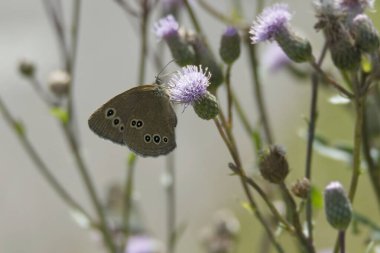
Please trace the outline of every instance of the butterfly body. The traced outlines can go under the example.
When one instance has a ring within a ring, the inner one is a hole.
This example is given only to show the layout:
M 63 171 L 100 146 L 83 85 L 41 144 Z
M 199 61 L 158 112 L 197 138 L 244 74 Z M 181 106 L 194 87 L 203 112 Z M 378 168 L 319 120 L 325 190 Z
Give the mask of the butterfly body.
M 155 84 L 148 84 L 135 87 L 124 92 L 112 98 L 91 115 L 88 121 L 89 126 L 91 130 L 101 137 L 112 141 L 119 144 L 128 146 L 134 152 L 142 156 L 154 156 L 164 155 L 170 152 L 176 147 L 175 134 L 175 128 L 177 124 L 177 119 L 168 96 L 162 86 Z

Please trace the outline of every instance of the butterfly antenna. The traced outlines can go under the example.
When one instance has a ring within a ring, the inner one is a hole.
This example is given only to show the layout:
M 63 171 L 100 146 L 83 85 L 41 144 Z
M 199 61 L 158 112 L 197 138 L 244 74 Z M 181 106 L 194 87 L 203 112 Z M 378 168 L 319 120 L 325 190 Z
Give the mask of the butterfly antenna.
M 162 81 L 160 78 L 160 76 L 165 70 L 168 66 L 170 64 L 174 62 L 175 60 L 174 58 L 168 62 L 163 68 L 155 77 L 155 79 L 156 83 L 160 85 Z

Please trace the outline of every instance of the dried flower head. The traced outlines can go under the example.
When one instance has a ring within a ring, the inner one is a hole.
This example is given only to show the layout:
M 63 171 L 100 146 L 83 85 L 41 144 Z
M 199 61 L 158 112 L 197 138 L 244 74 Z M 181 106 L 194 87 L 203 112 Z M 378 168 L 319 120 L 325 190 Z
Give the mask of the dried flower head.
M 252 44 L 269 40 L 274 40 L 275 36 L 282 30 L 285 29 L 292 17 L 287 4 L 274 4 L 274 5 L 265 9 L 256 19 L 250 29 L 251 38 Z
M 198 101 L 202 98 L 207 94 L 207 90 L 211 76 L 207 69 L 203 70 L 201 66 L 187 65 L 189 66 L 184 67 L 174 75 L 170 80 L 168 85 L 168 89 L 170 98 L 172 102 L 181 103 L 187 105 L 193 104 Z
M 22 76 L 29 78 L 34 76 L 36 69 L 35 63 L 27 59 L 21 59 L 19 63 L 19 71 Z
M 281 146 L 275 145 L 264 151 L 263 151 L 260 157 L 259 167 L 262 177 L 272 183 L 278 184 L 284 181 L 287 176 L 289 172 L 289 166 L 285 154 L 286 156 L 285 150 Z
M 48 81 L 49 88 L 53 94 L 57 96 L 57 97 L 61 97 L 67 95 L 69 91 L 70 87 L 71 77 L 66 71 L 62 70 L 57 70 L 50 73 Z
M 304 179 L 298 180 L 292 185 L 291 190 L 294 195 L 298 197 L 303 199 L 307 199 L 308 196 L 311 189 L 311 185 L 309 180 L 306 178 L 302 178 Z
M 159 39 L 166 38 L 167 38 L 173 35 L 177 35 L 178 33 L 179 25 L 174 17 L 175 16 L 169 15 L 159 20 L 155 23 L 153 28 L 154 32 Z

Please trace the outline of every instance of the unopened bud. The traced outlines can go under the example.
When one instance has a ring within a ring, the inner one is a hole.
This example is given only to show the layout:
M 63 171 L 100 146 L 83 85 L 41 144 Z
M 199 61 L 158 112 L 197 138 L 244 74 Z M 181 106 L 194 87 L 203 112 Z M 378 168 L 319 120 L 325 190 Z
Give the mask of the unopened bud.
M 311 186 L 310 181 L 306 178 L 302 178 L 304 179 L 298 180 L 293 184 L 293 185 L 291 189 L 292 193 L 296 196 L 303 199 L 307 199 L 310 191 L 311 190 Z
M 204 96 L 199 100 L 193 104 L 193 106 L 194 110 L 199 117 L 203 119 L 208 120 L 215 118 L 218 114 L 219 112 L 219 108 L 218 103 L 215 96 L 208 92 L 207 92 L 205 96 Z
M 290 59 L 297 63 L 308 61 L 312 59 L 312 49 L 310 44 L 308 40 L 297 35 L 292 31 L 288 29 L 283 29 L 279 31 L 275 37 L 275 39 L 279 45 Z
M 355 17 L 350 28 L 352 33 L 355 40 L 356 45 L 363 51 L 369 53 L 373 52 L 379 48 L 380 42 L 379 35 L 371 20 L 368 16 L 364 14 L 360 14 Z
M 35 64 L 31 61 L 26 59 L 22 59 L 19 63 L 19 71 L 22 76 L 29 78 L 34 76 L 36 67 L 35 68 Z
M 209 90 L 214 91 L 222 84 L 223 80 L 223 75 L 221 67 L 216 61 L 212 53 L 205 44 L 203 40 L 195 35 L 190 38 L 190 42 L 192 45 L 194 49 L 196 57 L 197 64 L 199 64 L 203 66 L 208 68 L 209 71 L 212 75 L 210 79 L 210 83 Z
M 228 27 L 222 36 L 221 41 L 219 53 L 223 61 L 228 64 L 232 64 L 233 62 L 237 60 L 240 55 L 240 37 L 237 30 L 236 29 L 232 27 Z
M 262 177 L 272 183 L 278 184 L 284 181 L 289 171 L 289 166 L 287 160 L 285 156 L 285 152 L 282 147 L 275 145 L 263 152 L 260 157 L 259 167 Z
M 49 76 L 48 82 L 49 88 L 52 93 L 58 97 L 62 97 L 67 95 L 70 89 L 71 77 L 66 71 L 61 70 L 57 70 L 52 72 Z
M 324 196 L 325 210 L 326 216 L 328 221 L 332 227 L 338 230 L 346 230 L 350 223 L 352 216 L 352 209 L 351 204 L 342 185 L 338 182 L 331 182 L 325 189 Z

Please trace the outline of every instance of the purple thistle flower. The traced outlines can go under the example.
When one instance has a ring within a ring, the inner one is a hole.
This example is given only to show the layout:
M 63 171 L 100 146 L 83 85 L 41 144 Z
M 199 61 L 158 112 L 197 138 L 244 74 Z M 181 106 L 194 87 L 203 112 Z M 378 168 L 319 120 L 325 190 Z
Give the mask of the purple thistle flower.
M 263 11 L 256 19 L 253 23 L 249 32 L 251 35 L 252 44 L 256 44 L 256 43 L 268 40 L 273 40 L 276 35 L 282 30 L 285 29 L 292 16 L 290 12 L 287 4 L 278 3 L 270 7 L 265 8 Z
M 163 253 L 163 248 L 160 242 L 150 237 L 143 235 L 135 235 L 137 236 L 132 236 L 128 239 L 128 243 L 127 248 L 124 253 Z
M 207 95 L 207 88 L 210 83 L 211 73 L 207 69 L 203 70 L 201 66 L 187 65 L 189 66 L 184 67 L 173 76 L 170 80 L 168 86 L 169 94 L 170 98 L 173 102 L 187 104 L 185 105 L 193 104 L 198 101 L 206 95 Z
M 359 14 L 364 12 L 364 10 L 368 8 L 373 9 L 375 0 L 340 0 L 339 5 L 347 10 L 347 11 Z
M 179 25 L 175 19 L 174 16 L 170 15 L 167 16 L 159 20 L 155 23 L 153 28 L 154 32 L 159 39 L 170 37 L 170 36 L 178 33 Z

